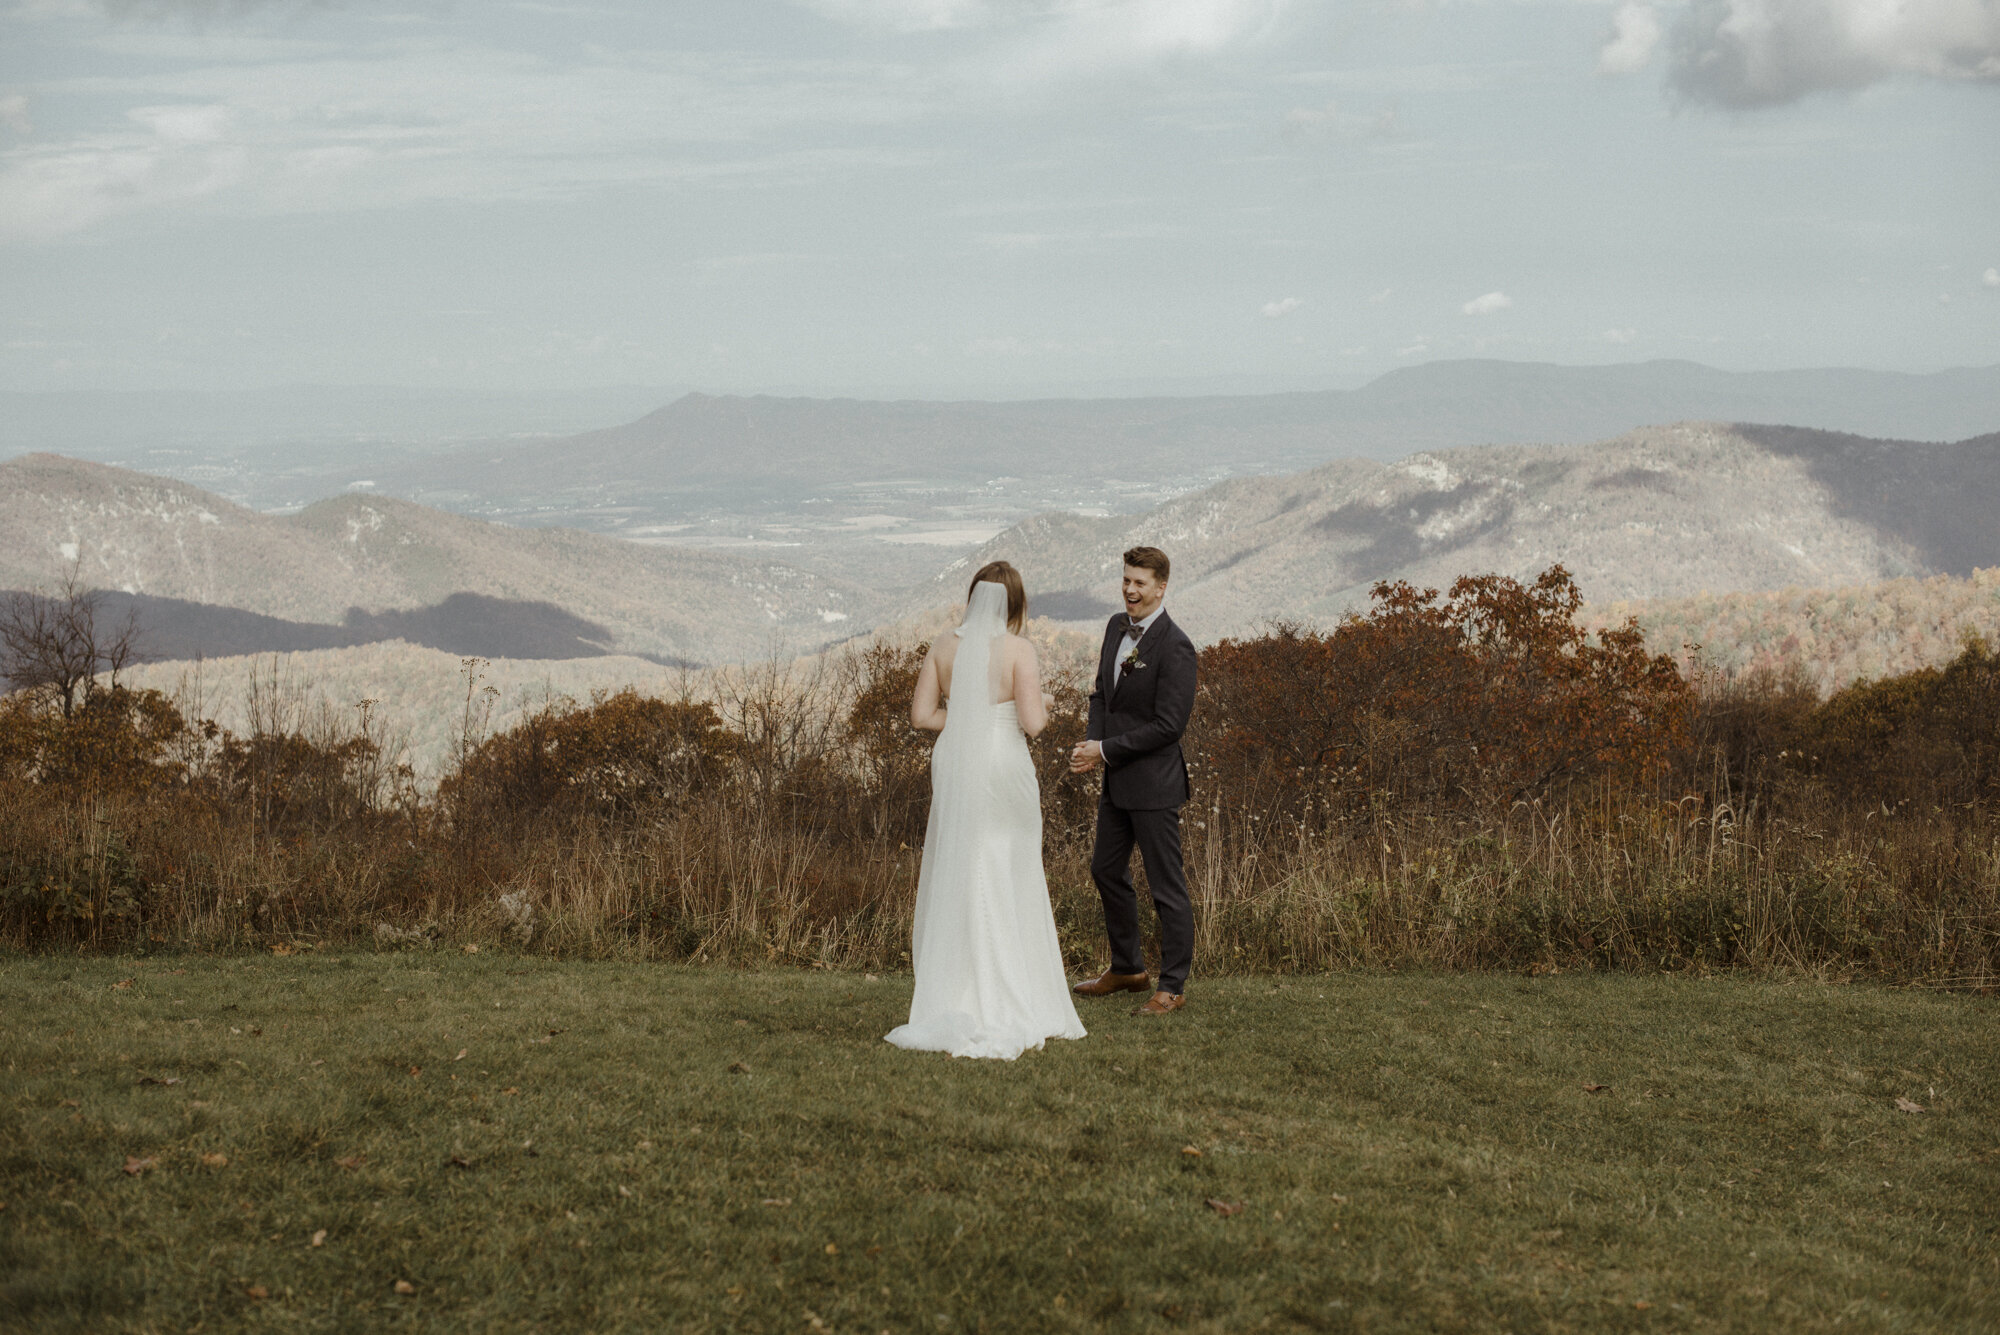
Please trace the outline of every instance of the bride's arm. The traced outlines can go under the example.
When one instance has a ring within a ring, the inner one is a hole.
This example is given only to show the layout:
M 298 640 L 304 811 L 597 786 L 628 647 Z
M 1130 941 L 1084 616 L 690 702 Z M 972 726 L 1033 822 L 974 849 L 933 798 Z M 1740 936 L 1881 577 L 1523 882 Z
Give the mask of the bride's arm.
M 921 666 L 911 706 L 910 716 L 912 725 L 920 730 L 941 731 L 945 727 L 946 709 L 941 700 L 940 684 L 934 647 L 925 657 Z
M 1032 739 L 1048 725 L 1049 697 L 1042 691 L 1037 655 L 1031 643 L 1022 638 L 1011 641 L 1016 653 L 1014 676 L 1014 697 L 1018 716 L 1024 733 Z

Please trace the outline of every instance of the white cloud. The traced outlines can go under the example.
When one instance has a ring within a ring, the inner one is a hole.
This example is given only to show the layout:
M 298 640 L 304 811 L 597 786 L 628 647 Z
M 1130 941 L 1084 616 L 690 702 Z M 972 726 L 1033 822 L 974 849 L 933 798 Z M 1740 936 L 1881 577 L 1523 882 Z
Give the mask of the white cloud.
M 1337 101 L 1330 100 L 1318 107 L 1298 106 L 1288 111 L 1285 118 L 1285 129 L 1288 136 L 1303 139 L 1327 139 L 1354 142 L 1395 137 L 1400 128 L 1399 111 L 1391 104 L 1371 113 L 1354 113 L 1343 111 Z
M 1215 55 L 1272 33 L 1290 0 L 991 0 L 984 5 L 994 26 L 1003 27 L 1007 39 L 990 55 L 990 75 L 1003 84 L 1039 83 L 1054 79 L 1087 78 L 1140 70 L 1174 59 Z
M 1645 67 L 1651 58 L 1662 32 L 1657 15 L 1649 4 L 1627 3 L 1617 10 L 1613 19 L 1613 33 L 1599 52 L 1598 70 L 1601 75 L 1621 75 L 1634 73 Z
M 1632 343 L 1636 336 L 1636 330 L 1629 328 L 1614 328 L 1604 331 L 1600 337 L 1605 342 L 1618 345 L 1624 345 Z
M 225 108 L 211 106 L 154 106 L 132 109 L 127 119 L 149 133 L 114 132 L 60 145 L 11 151 L 0 164 L 0 237 L 49 237 L 80 230 L 116 214 L 163 205 L 179 204 L 213 195 L 237 184 L 245 174 L 248 156 L 243 146 L 225 141 L 230 119 Z
M 24 135 L 32 132 L 32 123 L 28 113 L 28 100 L 25 94 L 15 93 L 0 98 L 0 129 L 10 130 Z
M 1493 291 L 1466 302 L 1462 308 L 1464 314 L 1472 316 L 1482 316 L 1498 312 L 1512 306 L 1512 299 L 1503 292 Z
M 905 32 L 945 29 L 978 25 L 992 21 L 996 7 L 985 0 L 800 0 L 804 7 L 841 22 L 855 26 Z
M 1298 297 L 1289 296 L 1280 300 L 1268 302 L 1262 306 L 1261 313 L 1265 318 L 1276 319 L 1291 314 L 1304 304 Z
M 1781 104 L 1821 91 L 1858 88 L 1898 75 L 2000 83 L 2000 0 L 1694 0 L 1674 30 L 1670 82 L 1689 100 L 1740 108 Z
M 160 140 L 175 144 L 192 144 L 213 142 L 223 138 L 230 126 L 231 114 L 227 106 L 215 105 L 140 106 L 127 113 L 129 119 L 152 130 Z
M 1003 79 L 1037 79 L 1053 75 L 1101 73 L 1144 66 L 1162 58 L 1215 52 L 1269 30 L 1292 0 L 795 0 L 808 9 L 853 27 L 898 32 L 975 29 L 990 31 L 1000 42 L 995 69 Z
M 1387 301 L 1394 293 L 1393 287 L 1386 287 L 1372 294 L 1368 299 L 1372 304 L 1380 304 Z
M 2000 288 L 2000 268 L 1989 267 L 1983 272 L 1982 281 L 1985 286 L 1992 288 Z
M 45 237 L 77 232 L 115 215 L 185 207 L 199 200 L 243 215 L 389 207 L 420 201 L 566 198 L 643 182 L 769 183 L 920 164 L 929 157 L 915 150 L 833 143 L 796 133 L 803 126 L 882 126 L 919 121 L 942 85 L 905 69 L 865 63 L 591 50 L 581 63 L 564 65 L 523 53 L 411 43 L 333 55 L 319 48 L 130 75 L 47 81 L 38 94 L 125 100 L 116 121 L 91 130 L 6 147 L 0 154 L 0 235 Z

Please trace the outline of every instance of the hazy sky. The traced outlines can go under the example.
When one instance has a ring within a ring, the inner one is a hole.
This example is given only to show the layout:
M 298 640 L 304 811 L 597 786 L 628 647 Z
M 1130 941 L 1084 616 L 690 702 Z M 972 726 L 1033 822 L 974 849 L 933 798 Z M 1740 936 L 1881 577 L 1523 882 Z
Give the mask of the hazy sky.
M 2000 361 L 2000 0 L 1698 0 L 1692 4 L 1253 0 L 851 0 L 437 4 L 0 0 L 0 389 L 234 387 L 307 381 L 530 388 L 618 384 L 932 395 L 1238 379 L 1354 381 L 1415 360 L 1476 355 L 1572 362 L 1687 357 L 1735 369 L 1837 364 L 1916 370 Z

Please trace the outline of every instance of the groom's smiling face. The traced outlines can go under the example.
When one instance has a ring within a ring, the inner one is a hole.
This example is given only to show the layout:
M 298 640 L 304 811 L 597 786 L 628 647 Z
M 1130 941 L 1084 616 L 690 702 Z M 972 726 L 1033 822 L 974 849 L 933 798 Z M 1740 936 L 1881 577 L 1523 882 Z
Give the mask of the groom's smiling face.
M 1123 601 L 1128 614 L 1136 619 L 1142 619 L 1149 615 L 1160 605 L 1166 586 L 1154 571 L 1141 567 L 1127 565 L 1123 567 L 1122 589 Z

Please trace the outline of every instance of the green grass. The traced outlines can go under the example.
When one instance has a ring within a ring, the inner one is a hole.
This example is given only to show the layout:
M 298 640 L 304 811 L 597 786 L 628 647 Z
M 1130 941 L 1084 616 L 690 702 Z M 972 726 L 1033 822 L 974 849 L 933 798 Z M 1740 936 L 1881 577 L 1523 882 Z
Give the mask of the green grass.
M 908 1006 L 908 978 L 549 961 L 525 956 L 322 954 L 294 957 L 0 958 L 0 1329 L 64 1331 L 296 1330 L 1375 1331 L 1988 1331 L 2000 1326 L 2000 1030 L 1991 1000 L 1726 977 L 1383 975 L 1197 981 L 1182 1015 L 1143 1022 L 1114 1002 L 1085 1009 L 1091 1037 L 1003 1064 L 901 1052 L 879 1041 Z M 128 1177 L 128 1155 L 158 1164 Z

